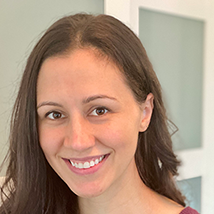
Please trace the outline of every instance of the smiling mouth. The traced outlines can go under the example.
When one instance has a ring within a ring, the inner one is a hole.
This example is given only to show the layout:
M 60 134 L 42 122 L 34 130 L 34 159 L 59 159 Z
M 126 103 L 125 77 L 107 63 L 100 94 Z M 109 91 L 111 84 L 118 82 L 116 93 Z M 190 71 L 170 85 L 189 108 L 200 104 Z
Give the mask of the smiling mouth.
M 71 160 L 69 159 L 70 164 L 77 169 L 88 169 L 93 167 L 97 165 L 101 162 L 102 162 L 104 158 L 108 156 L 109 155 L 102 155 L 102 156 L 95 158 L 89 161 L 82 162 Z

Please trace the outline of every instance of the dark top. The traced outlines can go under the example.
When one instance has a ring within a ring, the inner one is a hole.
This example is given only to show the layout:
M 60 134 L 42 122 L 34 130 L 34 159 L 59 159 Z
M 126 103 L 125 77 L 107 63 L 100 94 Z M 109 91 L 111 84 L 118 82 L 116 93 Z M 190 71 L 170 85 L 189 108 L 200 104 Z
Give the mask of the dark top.
M 189 207 L 187 207 L 183 210 L 182 211 L 180 214 L 199 214 L 197 211 Z

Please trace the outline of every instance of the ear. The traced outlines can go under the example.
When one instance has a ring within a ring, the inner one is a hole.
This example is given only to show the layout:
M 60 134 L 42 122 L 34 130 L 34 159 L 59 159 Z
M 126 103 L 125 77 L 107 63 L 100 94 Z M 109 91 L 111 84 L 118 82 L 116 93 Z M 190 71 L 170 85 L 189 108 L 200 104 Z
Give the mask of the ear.
M 151 118 L 153 110 L 154 105 L 153 103 L 154 97 L 152 93 L 148 94 L 146 99 L 145 102 L 144 101 L 141 105 L 142 113 L 142 115 L 140 123 L 140 127 L 139 132 L 143 132 L 146 131 L 149 125 Z

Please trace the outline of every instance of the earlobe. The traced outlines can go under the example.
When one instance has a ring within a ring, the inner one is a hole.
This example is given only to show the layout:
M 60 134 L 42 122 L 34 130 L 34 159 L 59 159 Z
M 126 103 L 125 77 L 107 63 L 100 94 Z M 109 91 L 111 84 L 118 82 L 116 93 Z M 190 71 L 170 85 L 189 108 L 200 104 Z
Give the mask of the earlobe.
M 153 104 L 154 97 L 152 93 L 148 94 L 146 99 L 144 103 L 143 102 L 141 107 L 142 109 L 142 115 L 140 123 L 140 128 L 139 132 L 143 132 L 147 130 L 148 126 L 149 126 L 153 111 L 154 106 L 154 102 Z

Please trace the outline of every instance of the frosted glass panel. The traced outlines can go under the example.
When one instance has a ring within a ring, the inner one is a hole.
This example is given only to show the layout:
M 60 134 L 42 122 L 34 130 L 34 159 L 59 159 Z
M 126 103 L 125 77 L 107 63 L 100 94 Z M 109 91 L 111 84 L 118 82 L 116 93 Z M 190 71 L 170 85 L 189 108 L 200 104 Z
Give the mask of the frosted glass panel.
M 200 20 L 196 20 L 172 15 L 151 11 L 140 8 L 139 15 L 139 36 L 142 42 L 145 47 L 159 79 L 161 83 L 167 111 L 169 117 L 179 129 L 177 133 L 173 135 L 173 139 L 174 149 L 178 150 L 199 147 L 201 146 L 201 132 L 202 110 L 202 84 L 203 62 L 203 48 L 204 26 L 204 22 Z
M 180 181 L 178 181 L 178 185 L 181 190 L 186 197 L 187 198 L 186 200 L 187 206 L 189 206 L 195 209 L 200 213 L 201 211 L 201 177 L 196 177 L 194 178 L 188 179 Z

